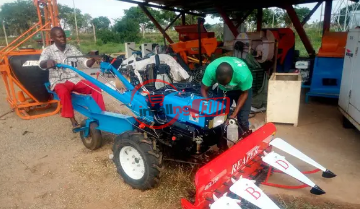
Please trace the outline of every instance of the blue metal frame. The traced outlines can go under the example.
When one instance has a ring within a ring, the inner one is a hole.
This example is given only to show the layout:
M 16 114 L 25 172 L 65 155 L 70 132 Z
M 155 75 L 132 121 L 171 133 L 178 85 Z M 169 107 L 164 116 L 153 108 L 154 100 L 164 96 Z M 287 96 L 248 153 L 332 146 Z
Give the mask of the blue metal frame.
M 124 115 L 105 111 L 102 111 L 98 105 L 90 95 L 81 95 L 72 93 L 71 97 L 74 110 L 87 117 L 86 126 L 73 130 L 76 132 L 85 131 L 84 135 L 86 138 L 89 134 L 90 122 L 97 122 L 99 126 L 96 128 L 99 130 L 109 132 L 115 134 L 120 134 L 124 132 L 134 130 L 136 120 L 131 116 Z M 147 107 L 146 98 L 138 92 L 134 93 L 133 99 L 131 99 L 133 87 L 110 63 L 102 62 L 100 65 L 101 68 L 105 68 L 111 70 L 123 83 L 128 90 L 123 93 L 121 93 L 111 88 L 89 75 L 71 66 L 62 64 L 57 64 L 56 68 L 67 68 L 72 70 L 87 80 L 91 82 L 124 104 L 132 110 L 137 117 L 144 119 L 150 122 L 154 122 L 152 116 L 142 117 L 140 116 L 139 111 L 140 107 Z M 45 85 L 49 93 L 54 94 L 54 99 L 59 100 L 59 98 L 55 92 L 49 89 L 50 84 L 46 83 Z
M 333 98 L 337 99 L 339 97 L 343 67 L 344 58 L 330 57 L 316 57 L 315 60 L 313 72 L 310 87 L 310 91 L 306 93 L 305 103 L 308 103 L 310 97 L 320 97 Z M 337 81 L 336 85 L 325 85 L 323 82 L 324 79 L 333 79 Z
M 145 109 L 149 109 L 147 99 L 149 97 L 140 94 L 135 87 L 131 85 L 110 63 L 102 62 L 99 67 L 112 71 L 116 76 L 124 85 L 128 89 L 124 92 L 121 92 L 108 86 L 89 75 L 69 65 L 59 64 L 55 67 L 62 69 L 65 68 L 70 69 L 95 85 L 116 99 L 124 104 L 136 115 L 135 117 L 110 112 L 102 111 L 98 105 L 90 95 L 86 95 L 72 94 L 72 103 L 75 110 L 88 118 L 85 128 L 80 128 L 73 131 L 85 131 L 84 136 L 88 136 L 89 132 L 90 123 L 95 121 L 99 125 L 97 129 L 115 134 L 120 134 L 126 131 L 134 130 L 137 120 L 146 121 L 148 125 L 154 123 L 154 117 L 150 114 L 141 114 Z M 214 105 L 209 101 L 209 105 L 202 105 L 204 98 L 191 94 L 191 95 L 177 91 L 168 94 L 165 98 L 162 106 L 172 107 L 172 104 L 179 106 L 182 110 L 182 111 L 172 113 L 168 112 L 167 115 L 173 118 L 179 117 L 179 122 L 188 122 L 196 125 L 205 128 L 208 120 L 212 119 L 217 112 L 226 113 L 220 111 L 226 108 L 226 104 L 214 103 Z M 201 108 L 201 114 L 199 111 L 200 118 L 194 119 L 189 114 L 189 109 L 194 101 L 198 101 Z M 56 99 L 59 99 L 56 94 L 56 93 L 48 89 L 49 92 L 53 94 Z M 202 110 L 203 106 L 206 109 Z

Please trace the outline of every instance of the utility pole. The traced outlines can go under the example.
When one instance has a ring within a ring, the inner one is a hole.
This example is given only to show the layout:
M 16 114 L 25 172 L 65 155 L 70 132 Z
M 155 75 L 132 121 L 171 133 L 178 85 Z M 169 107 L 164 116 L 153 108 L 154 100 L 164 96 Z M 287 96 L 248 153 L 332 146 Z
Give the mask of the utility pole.
M 76 33 L 77 37 L 77 41 L 78 45 L 80 45 L 79 38 L 78 28 L 77 23 L 76 13 L 75 4 L 75 0 L 73 0 L 73 8 L 74 12 L 75 26 Z
M 274 27 L 274 20 L 275 12 L 273 12 L 272 27 L 273 29 Z
M 3 19 L 2 23 L 3 21 L 3 30 L 5 38 L 6 43 L 7 47 L 9 45 L 8 42 L 6 31 L 5 25 L 5 21 Z
M 344 21 L 344 26 L 343 31 L 346 31 L 347 20 L 348 14 L 348 0 L 346 2 L 346 11 Z
M 323 2 L 321 5 L 320 17 L 319 22 L 319 29 L 320 27 L 319 31 L 321 31 L 321 22 L 322 18 L 323 6 Z M 324 24 L 324 23 L 323 22 L 323 24 Z
M 92 22 L 93 31 L 94 39 L 95 45 L 97 41 L 96 37 L 96 33 L 95 26 Z

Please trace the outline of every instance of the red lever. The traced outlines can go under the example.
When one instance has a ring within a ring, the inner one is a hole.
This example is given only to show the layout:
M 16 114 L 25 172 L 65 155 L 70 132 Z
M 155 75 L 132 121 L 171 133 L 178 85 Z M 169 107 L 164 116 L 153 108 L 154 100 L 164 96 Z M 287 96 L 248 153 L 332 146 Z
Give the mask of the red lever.
M 140 130 L 141 129 L 145 128 L 145 124 L 143 123 L 142 122 L 139 126 Z

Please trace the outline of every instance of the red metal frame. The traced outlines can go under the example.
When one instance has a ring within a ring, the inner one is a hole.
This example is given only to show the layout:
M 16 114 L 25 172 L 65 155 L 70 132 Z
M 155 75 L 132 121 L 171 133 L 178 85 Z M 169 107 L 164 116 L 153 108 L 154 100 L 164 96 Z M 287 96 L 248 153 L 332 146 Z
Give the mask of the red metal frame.
M 292 5 L 286 5 L 285 8 L 291 20 L 305 47 L 307 51 L 310 56 L 314 56 L 315 55 L 315 51 L 304 29 L 301 24 L 297 15 Z
M 237 19 L 237 23 L 235 27 L 238 28 L 247 18 L 253 11 L 254 10 L 250 10 L 242 17 Z
M 164 30 L 165 31 L 169 30 L 167 29 L 170 28 L 181 15 L 182 14 L 178 14 L 169 24 Z
M 316 11 L 318 8 L 323 2 L 321 1 L 317 3 L 314 7 L 309 13 L 302 21 L 301 24 L 302 26 L 306 24 L 307 22 Z
M 224 21 L 227 25 L 232 33 L 233 33 L 234 37 L 237 37 L 239 33 L 238 33 L 237 29 L 234 25 L 232 21 L 231 21 L 226 13 L 221 7 L 217 6 L 216 8 L 219 13 L 223 19 Z
M 261 157 L 264 151 L 268 152 L 272 149 L 269 143 L 272 139 L 276 130 L 275 125 L 271 123 L 268 123 L 247 137 L 243 139 L 235 145 L 198 170 L 195 176 L 196 195 L 194 205 L 185 199 L 181 200 L 182 207 L 185 209 L 199 209 L 208 208 L 213 201 L 213 192 L 223 194 L 228 191 L 230 186 L 232 185 L 231 178 L 238 179 L 240 176 L 252 178 L 263 170 Z
M 267 123 L 259 129 L 240 141 L 235 145 L 199 169 L 195 176 L 195 182 L 196 194 L 194 204 L 185 199 L 181 199 L 182 208 L 187 209 L 204 209 L 214 202 L 213 195 L 220 196 L 228 191 L 232 184 L 233 186 L 232 179 L 238 180 L 241 177 L 255 179 L 266 167 L 261 158 L 264 154 L 264 152 L 270 153 L 273 147 L 269 144 L 275 135 L 276 129 L 275 125 L 271 123 Z M 272 168 L 269 165 L 265 180 L 261 183 L 264 185 L 288 189 L 299 189 L 309 187 L 307 184 L 294 185 L 287 185 L 271 183 L 270 184 L 269 179 L 272 173 L 283 173 L 280 171 Z M 319 168 L 314 170 L 301 172 L 304 174 L 312 174 L 321 171 Z
M 299 189 L 309 187 L 307 184 L 303 184 L 295 186 L 291 185 L 287 185 L 271 183 L 268 182 L 272 171 L 275 173 L 284 173 L 280 171 L 272 168 L 273 167 L 269 167 L 268 173 L 266 178 L 264 182 L 262 182 L 263 185 L 275 187 L 289 189 Z M 304 174 L 312 174 L 322 171 L 319 169 L 314 169 L 316 170 L 306 171 L 301 172 Z
M 164 36 L 169 43 L 174 43 L 173 41 L 165 31 L 156 20 L 147 9 L 143 4 L 138 4 L 138 5 L 148 17 L 154 24 L 157 28 Z

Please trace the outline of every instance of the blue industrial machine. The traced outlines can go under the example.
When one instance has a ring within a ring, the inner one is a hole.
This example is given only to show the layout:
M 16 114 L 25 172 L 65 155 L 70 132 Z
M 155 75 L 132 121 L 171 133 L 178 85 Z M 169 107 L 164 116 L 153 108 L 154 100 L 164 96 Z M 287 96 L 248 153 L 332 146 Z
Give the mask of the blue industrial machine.
M 306 101 L 307 103 L 310 97 L 320 97 L 337 98 L 339 97 L 341 81 L 344 59 L 347 33 L 343 32 L 328 32 L 324 34 L 321 47 L 315 60 L 311 81 L 310 87 L 310 91 L 306 95 Z
M 124 78 L 110 63 L 102 62 L 100 67 L 111 71 L 123 83 L 127 90 L 123 92 L 115 88 L 110 87 L 89 75 L 71 66 L 60 64 L 56 66 L 59 70 L 67 68 L 72 70 L 104 91 L 125 105 L 134 113 L 135 117 L 106 111 L 102 111 L 91 95 L 72 94 L 72 104 L 76 111 L 88 118 L 82 122 L 82 126 L 74 131 L 79 132 L 84 145 L 89 149 L 93 150 L 101 147 L 102 143 L 101 131 L 112 133 L 117 135 L 114 146 L 114 159 L 118 172 L 128 184 L 135 188 L 146 189 L 153 187 L 158 179 L 161 168 L 162 158 L 159 147 L 169 147 L 174 154 L 178 153 L 183 156 L 205 153 L 209 147 L 220 143 L 222 136 L 226 133 L 225 122 L 230 106 L 230 102 L 223 98 L 213 99 L 205 99 L 199 95 L 199 89 L 191 90 L 193 84 L 174 84 L 168 83 L 163 88 L 150 91 L 143 90 L 145 83 L 149 84 L 149 80 L 135 87 Z M 161 72 L 161 68 L 167 67 L 160 63 L 157 56 L 156 72 Z M 59 99 L 56 94 L 48 89 L 49 92 L 53 94 L 55 99 Z M 155 82 L 163 82 L 156 79 Z

